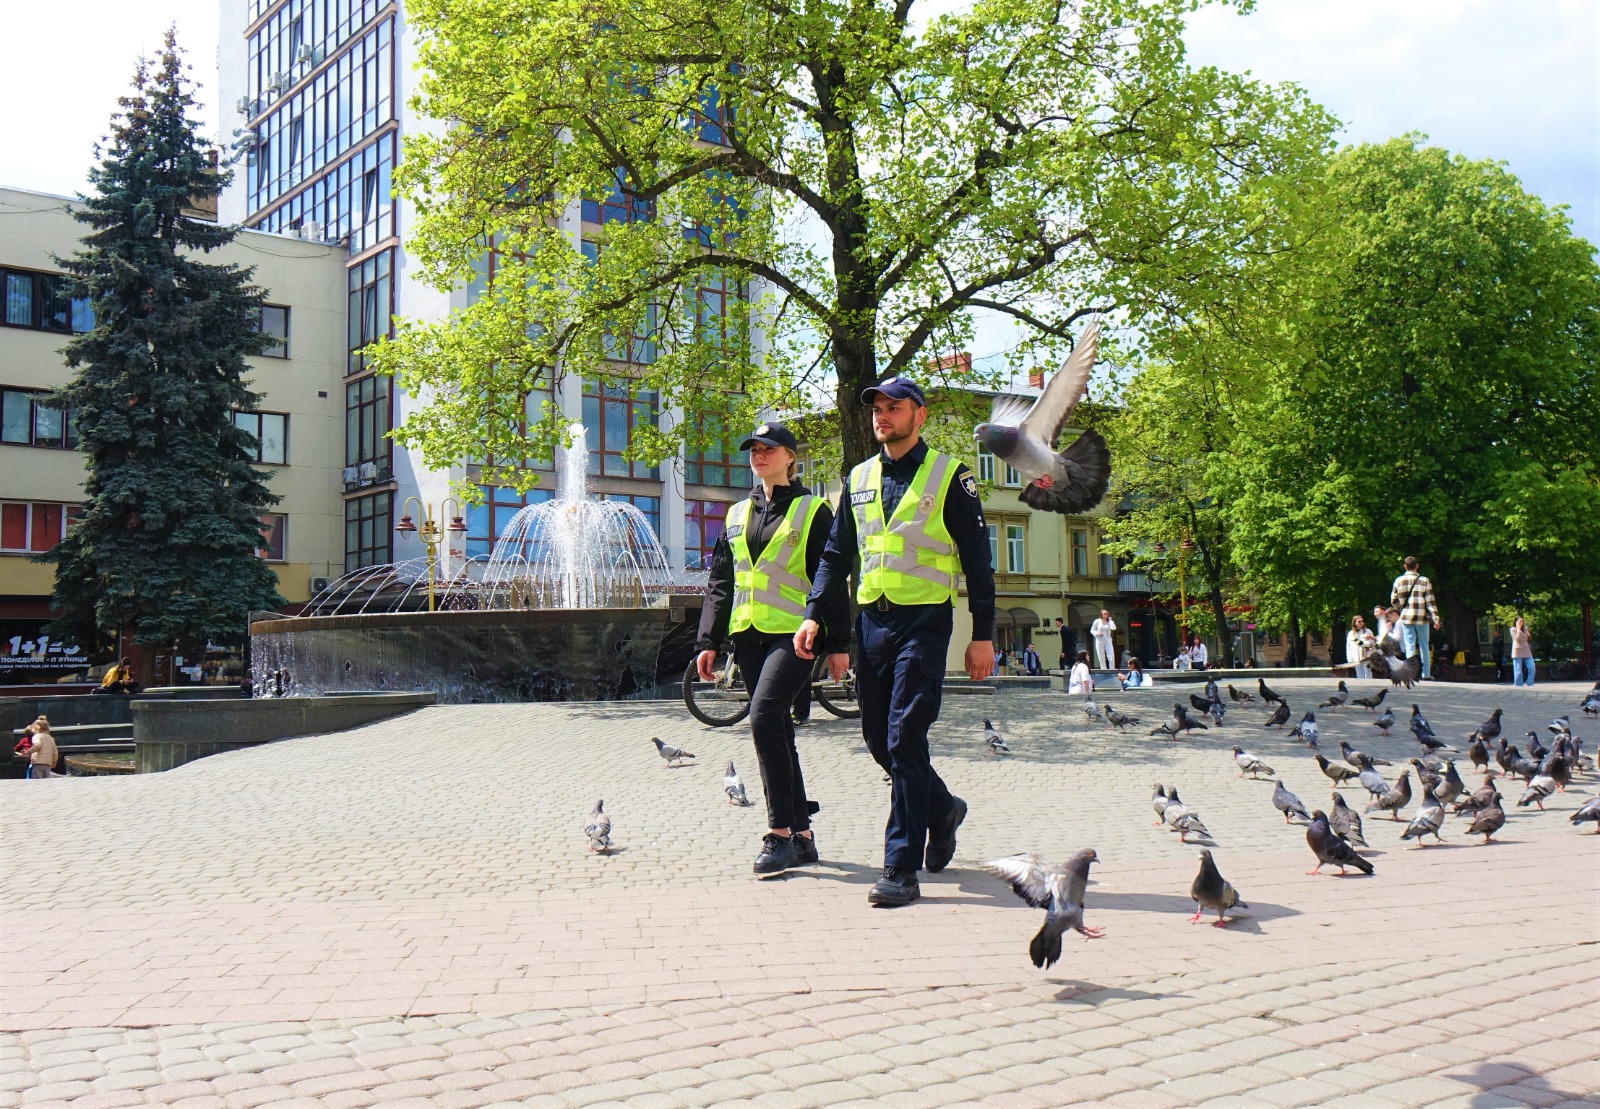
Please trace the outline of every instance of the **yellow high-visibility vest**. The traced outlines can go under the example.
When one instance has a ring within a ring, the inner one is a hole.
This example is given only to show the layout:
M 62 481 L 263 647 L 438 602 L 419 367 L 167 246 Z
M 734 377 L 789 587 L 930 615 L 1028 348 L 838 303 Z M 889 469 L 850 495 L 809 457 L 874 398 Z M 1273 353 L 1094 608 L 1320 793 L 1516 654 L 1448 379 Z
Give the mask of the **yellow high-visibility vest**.
M 944 523 L 944 505 L 960 465 L 955 458 L 929 450 L 893 513 L 887 520 L 883 513 L 881 453 L 853 468 L 850 479 L 851 510 L 855 518 L 861 562 L 856 602 L 865 606 L 883 597 L 898 605 L 955 603 L 960 565 L 953 539 Z
M 807 575 L 806 557 L 811 526 L 824 500 L 809 494 L 794 498 L 776 530 L 756 558 L 751 557 L 747 531 L 752 502 L 747 499 L 730 507 L 727 517 L 727 534 L 734 561 L 735 587 L 729 629 L 733 633 L 753 628 L 768 634 L 795 633 L 802 622 L 811 583 Z

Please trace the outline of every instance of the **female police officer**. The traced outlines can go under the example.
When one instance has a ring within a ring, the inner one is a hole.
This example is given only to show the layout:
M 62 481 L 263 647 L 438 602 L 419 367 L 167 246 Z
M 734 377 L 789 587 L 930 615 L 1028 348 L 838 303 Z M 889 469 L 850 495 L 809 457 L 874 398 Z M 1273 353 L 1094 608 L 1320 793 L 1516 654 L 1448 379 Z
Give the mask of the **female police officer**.
M 793 482 L 797 440 L 781 423 L 764 423 L 742 444 L 757 482 L 749 498 L 730 507 L 724 533 L 713 549 L 706 599 L 699 628 L 697 668 L 703 680 L 712 681 L 716 647 L 728 637 L 733 641 L 736 660 L 751 695 L 750 723 L 767 803 L 769 828 L 753 867 L 757 877 L 767 878 L 818 860 L 790 711 L 797 694 L 810 679 L 811 661 L 797 657 L 793 644 L 821 554 L 832 527 L 833 514 L 827 500 L 811 495 L 803 485 Z M 847 651 L 848 640 L 830 639 L 829 651 Z

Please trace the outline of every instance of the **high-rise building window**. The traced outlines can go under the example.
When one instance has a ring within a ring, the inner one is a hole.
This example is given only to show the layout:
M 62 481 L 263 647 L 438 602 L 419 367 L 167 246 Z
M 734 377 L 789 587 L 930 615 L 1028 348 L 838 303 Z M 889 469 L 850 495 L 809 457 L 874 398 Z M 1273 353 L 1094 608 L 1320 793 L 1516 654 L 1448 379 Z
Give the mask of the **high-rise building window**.
M 1088 575 L 1088 533 L 1086 529 L 1074 528 L 1070 530 L 1070 542 L 1072 574 L 1080 577 Z
M 514 516 L 526 506 L 548 502 L 554 497 L 550 488 L 535 488 L 522 495 L 511 489 L 497 486 L 479 486 L 483 499 L 482 503 L 466 506 L 466 519 L 467 529 L 465 548 L 468 557 L 488 556 Z M 530 559 L 536 558 L 536 552 L 525 549 L 514 553 Z
M 362 372 L 366 367 L 364 348 L 379 338 L 391 335 L 393 310 L 392 287 L 392 268 L 394 250 L 390 249 L 381 252 L 348 270 L 348 294 L 347 321 L 349 357 L 346 376 Z
M 619 169 L 613 173 L 608 194 L 602 199 L 584 199 L 581 203 L 581 218 L 585 223 L 602 224 L 615 222 L 642 222 L 654 219 L 654 205 L 649 201 L 636 197 L 625 188 L 623 171 Z
M 269 562 L 285 562 L 287 515 L 270 513 L 259 517 L 262 528 L 263 545 L 258 551 L 259 556 Z
M 79 445 L 75 425 L 76 410 L 51 408 L 42 403 L 46 394 L 36 391 L 6 388 L 0 392 L 0 441 L 7 444 L 72 449 Z
M 278 465 L 287 465 L 287 448 L 289 417 L 287 413 L 234 411 L 233 423 L 256 439 L 253 460 L 260 463 Z
M 582 421 L 585 427 L 589 452 L 588 473 L 608 476 L 658 479 L 659 469 L 642 461 L 631 461 L 623 457 L 636 427 L 655 425 L 658 413 L 658 398 L 656 392 L 645 390 L 631 390 L 626 382 L 600 383 L 586 379 L 582 404 Z
M 661 527 L 660 509 L 661 505 L 661 497 L 639 494 L 602 493 L 597 495 L 597 500 L 629 503 L 639 509 L 644 516 L 652 531 L 659 538 Z
M 387 491 L 351 499 L 345 502 L 345 571 L 349 572 L 362 567 L 392 562 L 392 496 Z
M 712 552 L 717 541 L 724 533 L 729 506 L 726 502 L 691 500 L 686 502 L 685 525 L 685 567 L 691 570 L 709 569 Z
M 603 355 L 610 360 L 639 365 L 648 365 L 654 363 L 657 357 L 657 339 L 659 329 L 656 304 L 652 303 L 646 306 L 643 317 L 636 327 L 633 336 L 626 340 L 613 328 L 608 328 L 601 341 Z M 580 248 L 586 260 L 592 265 L 598 260 L 602 245 L 594 240 L 586 239 L 581 241 Z
M 318 67 L 356 32 L 371 22 L 391 0 L 289 0 L 249 34 L 246 57 L 247 116 L 253 117 L 281 103 L 286 92 Z M 274 6 L 277 0 L 248 0 L 247 19 L 252 24 Z
M 6 267 L 0 269 L 0 298 L 3 302 L 0 322 L 8 326 L 64 333 L 84 333 L 94 328 L 93 311 L 87 298 L 66 296 L 63 290 L 68 279 L 60 275 Z
M 716 487 L 744 489 L 753 487 L 747 453 L 733 448 L 738 440 L 728 437 L 723 421 L 711 416 L 704 427 L 710 437 L 722 437 L 722 442 L 703 450 L 687 454 L 685 460 L 685 480 L 689 483 Z
M 387 436 L 391 423 L 390 379 L 385 376 L 372 375 L 346 383 L 346 441 L 345 466 L 350 467 L 372 462 L 386 471 L 390 463 L 390 442 Z
M 292 233 L 315 221 L 320 227 L 319 236 L 326 241 L 343 241 L 351 255 L 359 255 L 395 234 L 394 205 L 391 195 L 391 175 L 394 162 L 395 135 L 388 130 L 371 142 L 259 216 L 252 217 L 251 226 L 269 232 Z
M 745 295 L 742 283 L 736 278 L 719 268 L 700 271 L 694 291 L 697 320 L 697 336 L 699 341 L 719 348 L 726 352 L 734 352 L 740 348 L 744 340 L 741 321 L 730 316 L 735 303 Z

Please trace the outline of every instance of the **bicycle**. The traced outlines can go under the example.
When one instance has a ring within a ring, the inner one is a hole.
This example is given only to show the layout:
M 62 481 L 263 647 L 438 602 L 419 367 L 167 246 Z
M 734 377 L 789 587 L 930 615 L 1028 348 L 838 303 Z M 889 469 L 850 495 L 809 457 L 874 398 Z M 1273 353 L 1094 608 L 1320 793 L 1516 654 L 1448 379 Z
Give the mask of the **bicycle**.
M 726 648 L 719 652 L 712 670 L 716 677 L 711 683 L 700 678 L 695 661 L 691 659 L 684 673 L 682 687 L 684 704 L 693 717 L 710 727 L 732 726 L 743 720 L 750 711 L 749 696 L 732 651 Z M 833 681 L 827 670 L 826 656 L 820 654 L 813 665 L 810 681 L 814 699 L 827 711 L 838 718 L 855 718 L 860 716 L 854 667 L 849 667 L 840 682 Z
M 1550 665 L 1550 676 L 1552 680 L 1563 681 L 1575 678 L 1600 680 L 1600 657 L 1596 657 L 1596 647 L 1592 644 L 1576 658 L 1555 662 Z

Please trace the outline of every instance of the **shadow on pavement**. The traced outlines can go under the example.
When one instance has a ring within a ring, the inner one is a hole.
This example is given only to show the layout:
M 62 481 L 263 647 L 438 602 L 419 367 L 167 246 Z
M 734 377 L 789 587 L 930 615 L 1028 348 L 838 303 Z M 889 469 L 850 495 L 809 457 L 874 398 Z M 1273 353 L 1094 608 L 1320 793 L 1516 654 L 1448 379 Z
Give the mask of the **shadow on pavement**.
M 1595 1104 L 1596 1091 L 1575 1089 L 1533 1072 L 1524 1064 L 1516 1061 L 1491 1059 L 1466 1068 L 1440 1072 L 1437 1077 L 1459 1082 L 1477 1088 L 1478 1092 L 1468 1095 L 1465 1103 L 1471 1106 L 1500 1107 L 1511 1101 L 1521 1104 L 1552 1105 L 1566 1103 Z
M 1063 987 L 1056 994 L 1054 1000 L 1061 1002 L 1076 1002 L 1095 1006 L 1108 1001 L 1133 1000 L 1153 1000 L 1188 996 L 1184 994 L 1165 994 L 1120 987 L 1106 987 L 1084 981 L 1064 980 L 1052 980 Z

